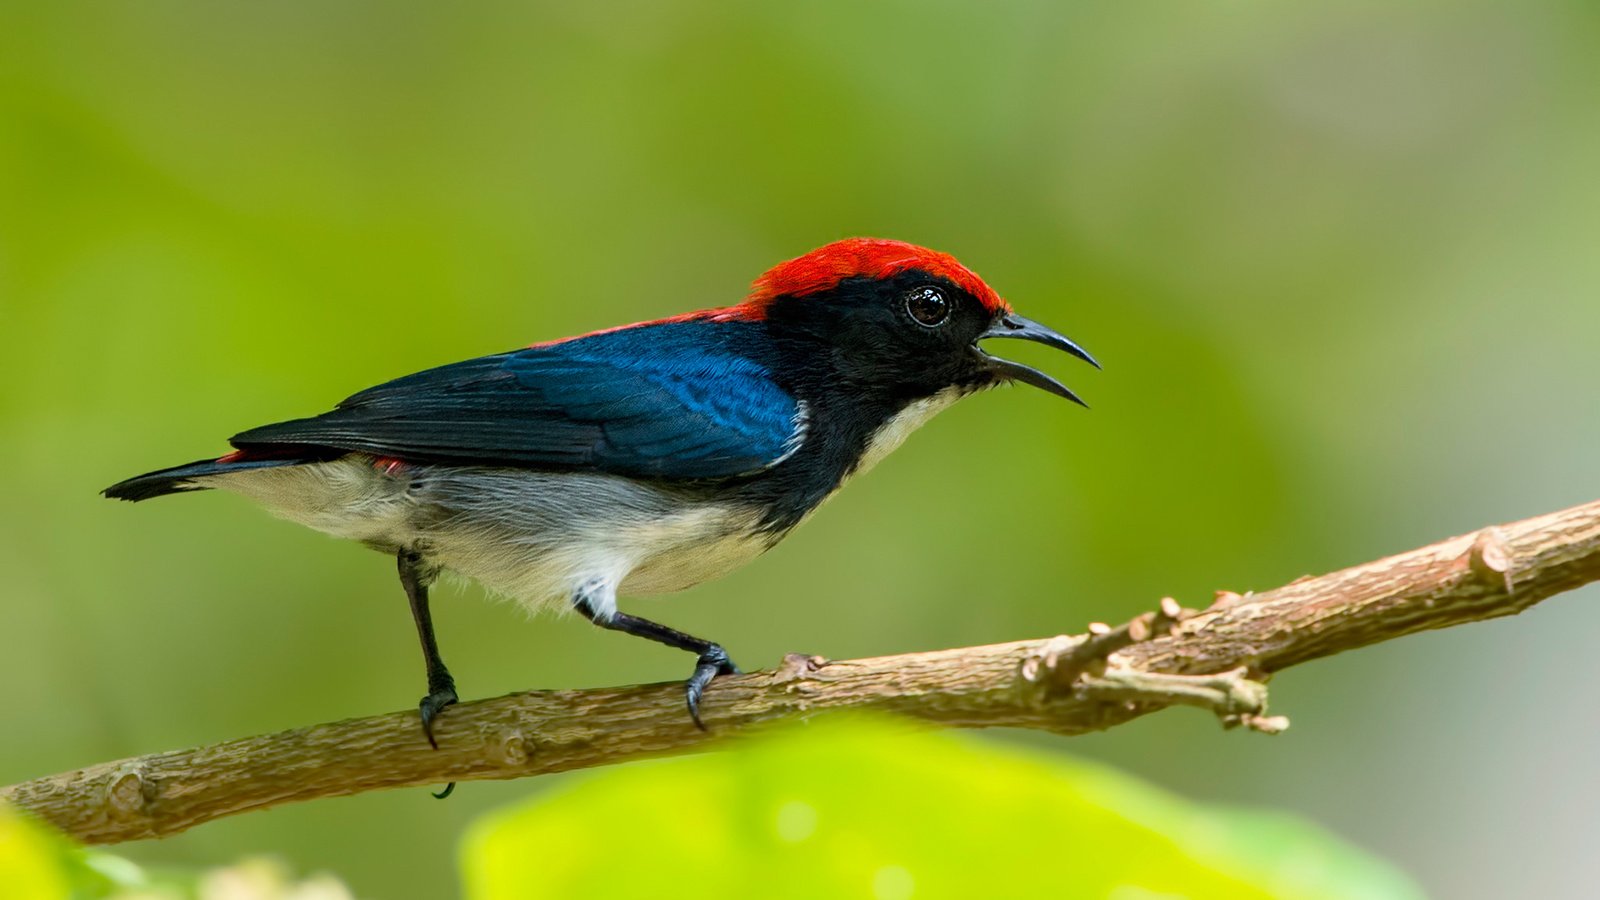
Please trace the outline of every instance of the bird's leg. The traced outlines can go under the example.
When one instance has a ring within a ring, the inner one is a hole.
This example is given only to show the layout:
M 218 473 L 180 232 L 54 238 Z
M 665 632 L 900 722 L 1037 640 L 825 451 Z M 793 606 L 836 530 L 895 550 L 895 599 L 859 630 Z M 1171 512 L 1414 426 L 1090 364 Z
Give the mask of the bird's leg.
M 715 676 L 723 674 L 738 674 L 740 670 L 731 660 L 723 647 L 713 642 L 704 640 L 648 620 L 614 611 L 607 614 L 601 612 L 586 590 L 578 593 L 574 600 L 574 608 L 593 623 L 603 628 L 634 635 L 697 654 L 696 668 L 685 684 L 686 700 L 689 712 L 696 726 L 705 731 L 699 712 L 699 702 L 705 688 Z
M 430 615 L 428 588 L 437 574 L 437 570 L 428 568 L 418 552 L 402 549 L 398 554 L 398 567 L 400 579 L 408 597 L 422 647 L 427 671 L 428 693 L 419 703 L 420 716 L 424 732 L 430 744 L 436 749 L 438 745 L 432 732 L 432 722 L 443 708 L 458 701 L 453 680 L 439 652 Z

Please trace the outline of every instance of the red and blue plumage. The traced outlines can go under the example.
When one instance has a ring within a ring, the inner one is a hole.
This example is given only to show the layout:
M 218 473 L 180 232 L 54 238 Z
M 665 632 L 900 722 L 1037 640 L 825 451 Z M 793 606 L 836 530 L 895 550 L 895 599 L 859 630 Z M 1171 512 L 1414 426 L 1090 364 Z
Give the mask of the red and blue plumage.
M 289 519 L 396 554 L 428 657 L 430 694 L 421 703 L 424 726 L 456 693 L 433 642 L 426 587 L 440 569 L 454 570 L 527 603 L 567 603 L 598 624 L 696 652 L 700 659 L 687 687 L 690 710 L 713 675 L 734 670 L 719 646 L 616 611 L 616 594 L 678 590 L 738 566 L 774 544 L 853 474 L 874 464 L 925 419 L 964 395 L 1007 381 L 1023 381 L 1076 401 L 1076 395 L 1042 372 L 988 355 L 977 342 L 993 337 L 1039 341 L 1094 362 L 1071 341 L 1013 313 L 1009 304 L 953 257 L 897 241 L 851 238 L 769 269 L 740 304 L 612 329 L 424 370 L 355 394 L 327 413 L 250 429 L 233 436 L 234 453 L 136 477 L 107 489 L 108 496 L 132 500 L 214 486 L 253 497 Z

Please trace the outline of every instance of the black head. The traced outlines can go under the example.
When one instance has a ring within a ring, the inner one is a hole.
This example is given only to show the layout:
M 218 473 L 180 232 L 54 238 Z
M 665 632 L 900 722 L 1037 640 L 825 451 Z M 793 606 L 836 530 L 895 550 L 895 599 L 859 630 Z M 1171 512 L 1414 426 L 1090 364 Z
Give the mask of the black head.
M 909 401 L 950 389 L 969 393 L 1011 380 L 1027 383 L 1082 404 L 1072 391 L 1038 370 L 993 356 L 979 346 L 983 340 L 998 338 L 1030 340 L 1060 349 L 1098 366 L 1090 355 L 1072 341 L 1021 316 L 976 276 L 948 255 L 896 241 L 853 239 L 832 244 L 774 268 L 756 282 L 756 292 L 744 308 L 767 323 L 770 331 L 812 357 L 818 368 L 853 393 Z

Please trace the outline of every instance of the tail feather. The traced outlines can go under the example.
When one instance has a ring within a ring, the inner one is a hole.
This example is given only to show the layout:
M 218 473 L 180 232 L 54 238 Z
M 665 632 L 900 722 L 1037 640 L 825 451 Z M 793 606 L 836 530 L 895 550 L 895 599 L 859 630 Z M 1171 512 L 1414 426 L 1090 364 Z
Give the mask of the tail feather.
M 155 471 L 124 480 L 105 489 L 102 493 L 108 498 L 135 502 L 174 493 L 208 489 L 208 485 L 196 480 L 210 476 L 255 469 L 298 464 L 306 460 L 285 458 L 269 459 L 236 459 L 224 458 L 203 460 Z

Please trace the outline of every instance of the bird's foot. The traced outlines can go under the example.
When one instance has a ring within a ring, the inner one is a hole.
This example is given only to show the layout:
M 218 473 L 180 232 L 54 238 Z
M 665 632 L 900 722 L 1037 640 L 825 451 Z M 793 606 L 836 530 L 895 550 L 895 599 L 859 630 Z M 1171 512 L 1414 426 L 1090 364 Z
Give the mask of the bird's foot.
M 689 712 L 696 726 L 703 731 L 707 730 L 699 715 L 699 702 L 706 687 L 717 675 L 739 674 L 740 670 L 731 660 L 724 648 L 716 644 L 710 644 L 700 655 L 694 672 L 685 684 L 686 699 Z
M 438 744 L 433 733 L 433 721 L 444 708 L 459 701 L 452 680 L 447 679 L 431 684 L 429 694 L 420 700 L 419 707 L 421 722 L 427 740 L 434 749 L 438 749 Z

